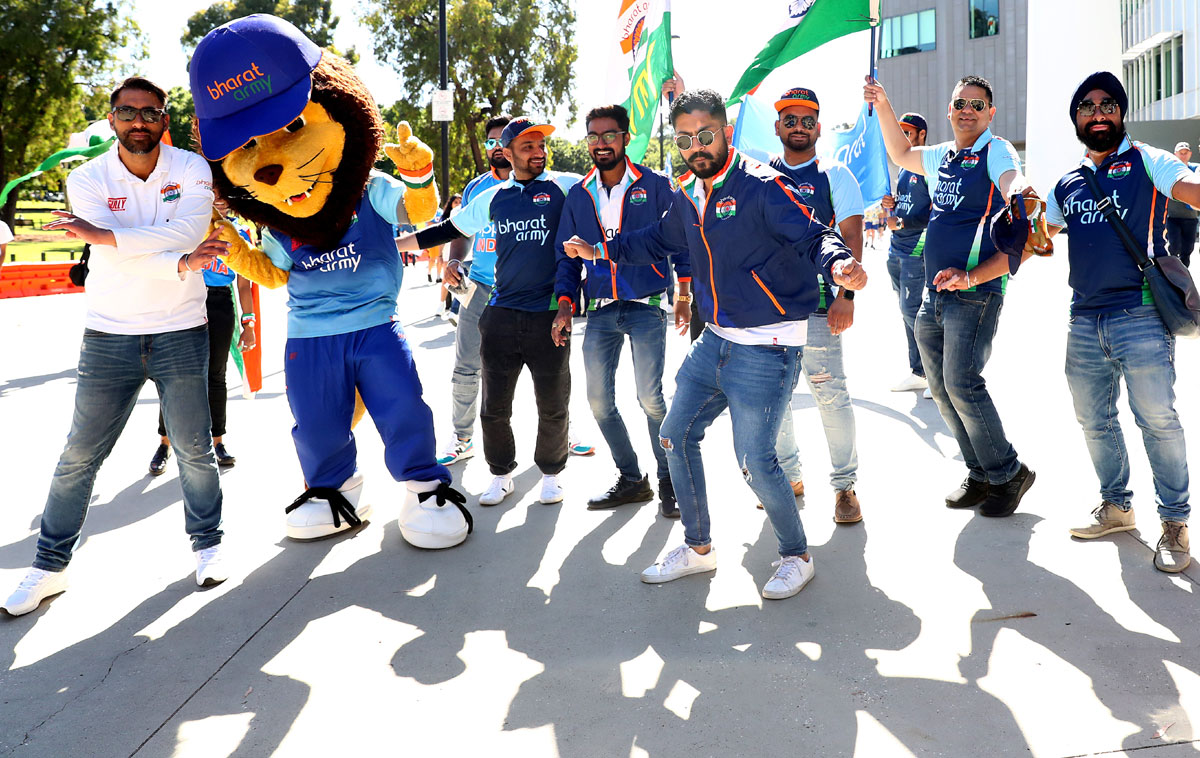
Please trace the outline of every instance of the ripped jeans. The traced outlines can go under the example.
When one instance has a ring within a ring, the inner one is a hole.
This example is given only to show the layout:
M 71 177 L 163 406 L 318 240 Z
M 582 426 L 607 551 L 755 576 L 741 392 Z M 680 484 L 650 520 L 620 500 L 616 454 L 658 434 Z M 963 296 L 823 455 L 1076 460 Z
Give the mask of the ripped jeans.
M 706 329 L 692 346 L 676 375 L 676 392 L 660 431 L 688 545 L 696 547 L 711 543 L 709 513 L 700 443 L 708 427 L 727 407 L 730 412 L 735 453 L 743 476 L 755 495 L 763 503 L 783 556 L 802 555 L 807 552 L 807 543 L 793 493 L 776 456 L 774 443 L 801 371 L 802 347 L 740 345 L 726 340 Z
M 832 487 L 839 491 L 853 489 L 857 478 L 858 461 L 857 457 L 855 421 L 843 363 L 841 335 L 831 335 L 826 315 L 815 314 L 808 319 L 808 334 L 802 360 L 802 368 L 823 425 L 832 469 L 830 477 Z M 776 452 L 782 467 L 790 482 L 803 481 L 802 468 L 793 423 L 793 415 L 789 402 L 776 443 Z

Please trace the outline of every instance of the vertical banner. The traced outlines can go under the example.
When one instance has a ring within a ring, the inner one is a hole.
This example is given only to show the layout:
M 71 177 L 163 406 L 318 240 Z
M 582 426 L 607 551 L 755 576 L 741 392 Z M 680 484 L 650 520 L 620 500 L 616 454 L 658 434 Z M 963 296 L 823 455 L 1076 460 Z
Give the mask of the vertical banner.
M 836 161 L 848 167 L 854 175 L 860 185 L 865 207 L 871 207 L 880 201 L 883 196 L 890 193 L 890 179 L 888 169 L 887 156 L 877 112 L 870 108 L 864 102 L 853 130 L 835 134 L 836 147 L 833 156 Z
M 656 124 L 662 84 L 674 74 L 671 46 L 670 0 L 621 0 L 616 29 L 615 44 L 611 48 L 610 87 L 614 95 L 614 101 L 621 102 L 629 112 L 631 141 L 626 150 L 628 158 L 639 163 L 643 159 Z

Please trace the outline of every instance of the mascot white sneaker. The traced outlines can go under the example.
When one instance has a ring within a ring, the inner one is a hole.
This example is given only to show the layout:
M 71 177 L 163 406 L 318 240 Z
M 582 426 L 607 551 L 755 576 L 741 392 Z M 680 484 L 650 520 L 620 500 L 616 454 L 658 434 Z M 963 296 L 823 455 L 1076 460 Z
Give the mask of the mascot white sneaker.
M 438 482 L 408 482 L 406 498 L 401 508 L 398 524 L 403 538 L 413 546 L 426 549 L 442 549 L 455 546 L 464 541 L 473 529 L 473 521 L 465 506 L 466 496 L 444 483 Z
M 285 509 L 286 519 L 286 537 L 300 541 L 320 540 L 357 527 L 366 522 L 371 512 L 371 505 L 362 502 L 363 476 L 357 472 L 338 488 L 310 488 Z

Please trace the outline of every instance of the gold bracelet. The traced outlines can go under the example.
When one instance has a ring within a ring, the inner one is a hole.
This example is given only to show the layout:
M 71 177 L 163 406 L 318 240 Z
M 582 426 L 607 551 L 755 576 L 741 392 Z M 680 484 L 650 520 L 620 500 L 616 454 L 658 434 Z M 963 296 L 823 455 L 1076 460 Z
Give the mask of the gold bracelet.
M 692 294 L 677 294 L 676 298 L 679 302 L 690 303 L 692 300 Z

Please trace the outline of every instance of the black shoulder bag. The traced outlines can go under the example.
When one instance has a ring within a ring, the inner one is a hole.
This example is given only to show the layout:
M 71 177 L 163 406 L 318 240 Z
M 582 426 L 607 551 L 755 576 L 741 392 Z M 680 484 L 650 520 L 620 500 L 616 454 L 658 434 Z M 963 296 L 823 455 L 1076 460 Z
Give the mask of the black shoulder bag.
M 91 246 L 85 243 L 80 261 L 69 268 L 68 273 L 69 277 L 73 284 L 80 287 L 84 287 L 89 270 L 89 262 L 91 251 Z
M 1093 171 L 1085 169 L 1081 172 L 1101 212 L 1121 240 L 1128 253 L 1144 276 L 1150 289 L 1157 309 L 1168 330 L 1177 337 L 1195 338 L 1200 335 L 1200 295 L 1189 271 L 1180 258 L 1174 255 L 1157 256 L 1151 259 L 1143 252 L 1109 198 L 1101 193 Z

